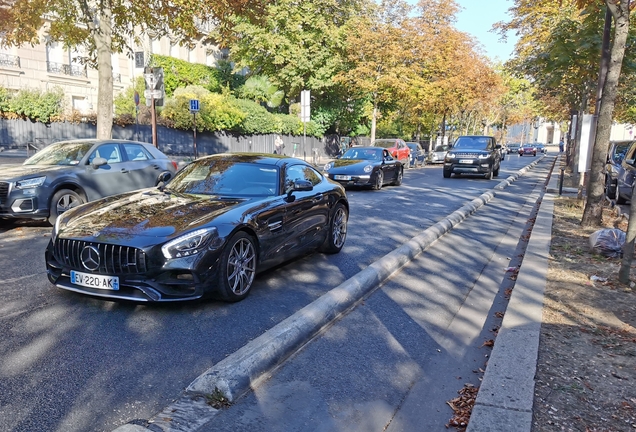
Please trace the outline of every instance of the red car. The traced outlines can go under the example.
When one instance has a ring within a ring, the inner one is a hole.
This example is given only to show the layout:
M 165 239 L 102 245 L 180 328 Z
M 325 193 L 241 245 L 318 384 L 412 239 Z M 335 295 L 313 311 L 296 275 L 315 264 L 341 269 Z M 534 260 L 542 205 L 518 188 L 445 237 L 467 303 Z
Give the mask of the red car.
M 528 155 L 536 156 L 537 152 L 537 151 L 536 147 L 532 144 L 523 144 L 519 149 L 519 156 Z
M 403 139 L 395 138 L 391 139 L 376 139 L 372 145 L 377 147 L 381 147 L 387 149 L 393 158 L 399 160 L 402 164 L 405 169 L 410 169 L 410 150 Z

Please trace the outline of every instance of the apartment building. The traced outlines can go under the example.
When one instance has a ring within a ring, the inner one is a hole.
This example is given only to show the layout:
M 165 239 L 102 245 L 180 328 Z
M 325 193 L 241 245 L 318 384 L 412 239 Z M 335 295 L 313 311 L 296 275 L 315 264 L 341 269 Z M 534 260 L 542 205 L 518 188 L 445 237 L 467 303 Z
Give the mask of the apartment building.
M 97 105 L 98 71 L 82 62 L 83 53 L 80 49 L 67 49 L 62 44 L 50 41 L 43 33 L 39 45 L 5 48 L 0 47 L 0 85 L 12 91 L 29 88 L 45 91 L 58 86 L 64 91 L 66 107 L 75 109 L 83 113 L 91 113 Z M 181 45 L 175 40 L 165 37 L 154 39 L 150 36 L 145 36 L 142 44 L 130 44 L 134 47 L 131 52 L 112 55 L 113 78 L 113 87 L 115 94 L 130 86 L 137 76 L 142 75 L 152 53 L 175 57 L 186 61 L 214 66 L 218 60 L 227 57 L 227 52 L 214 46 L 198 44 L 190 48 Z

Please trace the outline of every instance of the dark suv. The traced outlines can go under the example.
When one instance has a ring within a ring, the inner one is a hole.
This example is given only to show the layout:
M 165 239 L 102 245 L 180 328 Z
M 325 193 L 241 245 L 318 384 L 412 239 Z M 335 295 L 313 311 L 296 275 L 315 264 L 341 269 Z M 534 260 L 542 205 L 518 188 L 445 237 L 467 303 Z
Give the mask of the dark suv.
M 483 174 L 486 179 L 491 179 L 498 176 L 501 162 L 501 145 L 497 144 L 495 138 L 490 136 L 460 136 L 455 142 L 446 155 L 444 162 L 443 174 L 444 178 L 449 178 L 453 173 L 457 175 L 464 174 Z
M 617 174 L 617 180 L 615 196 L 613 197 L 609 194 L 607 195 L 611 198 L 615 198 L 617 204 L 625 204 L 626 202 L 631 200 L 632 190 L 635 184 L 636 174 L 636 141 L 631 141 L 628 149 L 626 150 L 625 155 L 620 164 L 620 168 Z

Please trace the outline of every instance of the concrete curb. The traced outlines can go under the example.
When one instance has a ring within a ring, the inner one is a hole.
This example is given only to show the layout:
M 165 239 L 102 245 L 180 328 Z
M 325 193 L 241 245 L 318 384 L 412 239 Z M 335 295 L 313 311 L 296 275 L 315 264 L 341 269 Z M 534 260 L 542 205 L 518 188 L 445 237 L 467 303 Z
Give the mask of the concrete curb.
M 179 431 L 193 431 L 210 419 L 216 410 L 205 406 L 205 398 L 220 392 L 231 402 L 246 392 L 256 383 L 314 337 L 324 328 L 352 308 L 363 298 L 442 236 L 496 196 L 496 190 L 502 190 L 542 160 L 543 156 L 496 185 L 494 189 L 480 195 L 401 246 L 370 265 L 364 270 L 339 285 L 224 359 L 195 379 L 186 389 L 181 398 L 150 419 L 148 428 L 142 426 L 129 424 L 117 428 L 114 432 Z
M 542 320 L 543 302 L 552 233 L 552 223 L 554 203 L 552 194 L 545 194 L 536 219 L 514 289 L 485 372 L 466 432 L 529 432 L 532 427 L 532 414 L 539 341 Z

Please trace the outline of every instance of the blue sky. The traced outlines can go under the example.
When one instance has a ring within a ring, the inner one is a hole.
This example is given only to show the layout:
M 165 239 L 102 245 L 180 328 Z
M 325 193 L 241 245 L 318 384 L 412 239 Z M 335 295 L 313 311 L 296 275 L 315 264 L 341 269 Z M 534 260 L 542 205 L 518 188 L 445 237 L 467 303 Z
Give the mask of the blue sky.
M 498 58 L 502 61 L 508 60 L 511 56 L 517 38 L 513 34 L 509 34 L 507 43 L 500 43 L 498 34 L 490 32 L 493 24 L 499 21 L 510 21 L 510 17 L 506 11 L 515 4 L 513 0 L 456 0 L 459 5 L 464 8 L 458 15 L 456 25 L 457 29 L 463 32 L 469 33 L 473 36 L 481 43 L 486 54 L 492 59 Z

